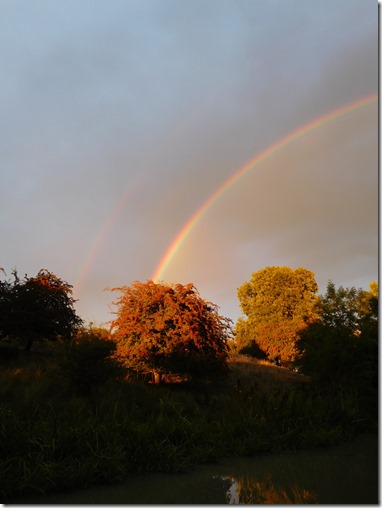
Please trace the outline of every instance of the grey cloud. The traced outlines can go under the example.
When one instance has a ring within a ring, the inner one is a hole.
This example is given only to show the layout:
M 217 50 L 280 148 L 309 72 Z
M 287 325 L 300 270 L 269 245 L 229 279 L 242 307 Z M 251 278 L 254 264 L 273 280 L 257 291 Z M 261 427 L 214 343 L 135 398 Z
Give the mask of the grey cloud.
M 365 2 L 330 0 L 313 4 L 293 1 L 164 1 L 39 1 L 31 2 L 5 0 L 0 30 L 0 49 L 6 76 L 0 97 L 3 180 L 7 190 L 0 205 L 2 237 L 8 239 L 3 260 L 30 273 L 47 264 L 72 282 L 87 259 L 90 266 L 81 295 L 80 308 L 91 314 L 96 307 L 107 298 L 102 292 L 103 287 L 149 277 L 175 235 L 210 194 L 254 155 L 300 125 L 353 100 L 377 90 L 377 23 Z M 203 220 L 172 265 L 169 275 L 197 282 L 203 291 L 228 303 L 236 300 L 235 285 L 244 281 L 262 263 L 300 260 L 303 254 L 325 273 L 332 269 L 331 261 L 346 249 L 352 252 L 347 270 L 337 267 L 341 277 L 370 264 L 376 226 L 376 184 L 376 117 L 364 114 L 358 126 L 350 119 L 338 141 L 325 138 L 322 131 L 319 145 L 301 145 L 301 150 L 283 152 L 285 159 L 274 159 L 219 201 Z M 90 261 L 89 254 L 122 197 L 131 194 Z M 333 256 L 319 255 L 317 245 L 327 233 L 332 243 Z M 363 229 L 363 246 L 350 239 Z M 350 200 L 353 205 L 343 214 L 337 211 L 345 209 Z M 317 231 L 316 241 L 311 230 L 313 224 Z M 224 268 L 228 279 L 222 282 Z M 340 181 L 347 175 L 346 186 Z

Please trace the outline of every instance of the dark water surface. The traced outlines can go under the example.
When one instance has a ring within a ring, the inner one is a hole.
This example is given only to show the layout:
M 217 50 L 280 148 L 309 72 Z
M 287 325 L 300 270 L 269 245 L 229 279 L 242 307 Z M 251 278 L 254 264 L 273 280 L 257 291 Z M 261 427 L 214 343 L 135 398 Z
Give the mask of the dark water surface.
M 185 474 L 153 474 L 131 477 L 121 484 L 109 486 L 100 486 L 66 494 L 49 495 L 28 500 L 29 504 L 167 504 L 290 504 L 379 504 L 378 437 L 373 435 L 361 435 L 353 442 L 326 449 L 321 449 L 292 453 L 261 455 L 256 457 L 228 459 L 219 464 L 199 466 L 193 471 Z

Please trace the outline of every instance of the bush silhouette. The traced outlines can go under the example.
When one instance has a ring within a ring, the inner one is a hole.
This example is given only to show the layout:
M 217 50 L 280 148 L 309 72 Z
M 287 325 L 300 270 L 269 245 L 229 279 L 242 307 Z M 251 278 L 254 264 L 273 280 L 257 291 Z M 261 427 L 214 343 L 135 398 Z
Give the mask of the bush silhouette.
M 120 363 L 113 356 L 116 349 L 116 345 L 106 333 L 90 329 L 82 329 L 67 348 L 65 357 L 61 364 L 65 377 L 69 380 L 72 387 L 76 391 L 81 394 L 88 394 L 106 383 L 114 381 L 121 378 L 124 374 L 124 370 Z

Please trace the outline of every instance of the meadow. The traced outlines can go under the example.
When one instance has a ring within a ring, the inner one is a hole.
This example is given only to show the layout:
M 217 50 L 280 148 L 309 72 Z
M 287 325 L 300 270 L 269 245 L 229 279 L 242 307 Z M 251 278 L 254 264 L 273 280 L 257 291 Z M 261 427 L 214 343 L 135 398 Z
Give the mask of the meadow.
M 96 484 L 108 484 L 121 481 L 128 476 L 150 472 L 186 472 L 199 464 L 217 462 L 224 457 L 245 456 L 289 450 L 309 449 L 344 442 L 365 431 L 377 431 L 377 418 L 364 413 L 358 397 L 349 390 L 322 390 L 303 374 L 244 356 L 232 354 L 229 358 L 229 374 L 226 378 L 206 384 L 164 383 L 159 385 L 130 378 L 90 383 L 85 391 L 78 382 L 78 375 L 63 361 L 59 345 L 53 345 L 49 354 L 28 353 L 4 360 L 0 372 L 0 502 L 8 502 L 40 494 L 72 490 Z

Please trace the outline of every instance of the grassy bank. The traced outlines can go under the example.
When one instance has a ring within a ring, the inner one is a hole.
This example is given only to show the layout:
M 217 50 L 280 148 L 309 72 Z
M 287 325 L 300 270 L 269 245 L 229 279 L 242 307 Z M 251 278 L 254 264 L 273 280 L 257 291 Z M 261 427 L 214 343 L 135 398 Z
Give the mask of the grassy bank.
M 230 373 L 227 379 L 206 386 L 192 386 L 177 384 L 157 385 L 122 381 L 102 384 L 85 394 L 80 392 L 62 367 L 51 357 L 26 358 L 2 367 L 0 377 L 0 492 L 2 503 L 37 493 L 66 491 L 91 484 L 117 482 L 131 474 L 150 472 L 182 472 L 198 464 L 214 461 L 226 456 L 245 455 L 330 445 L 352 438 L 356 433 L 373 428 L 374 423 L 362 414 L 356 397 L 350 392 L 338 391 L 323 393 L 301 374 L 241 356 L 231 357 L 229 361 Z

